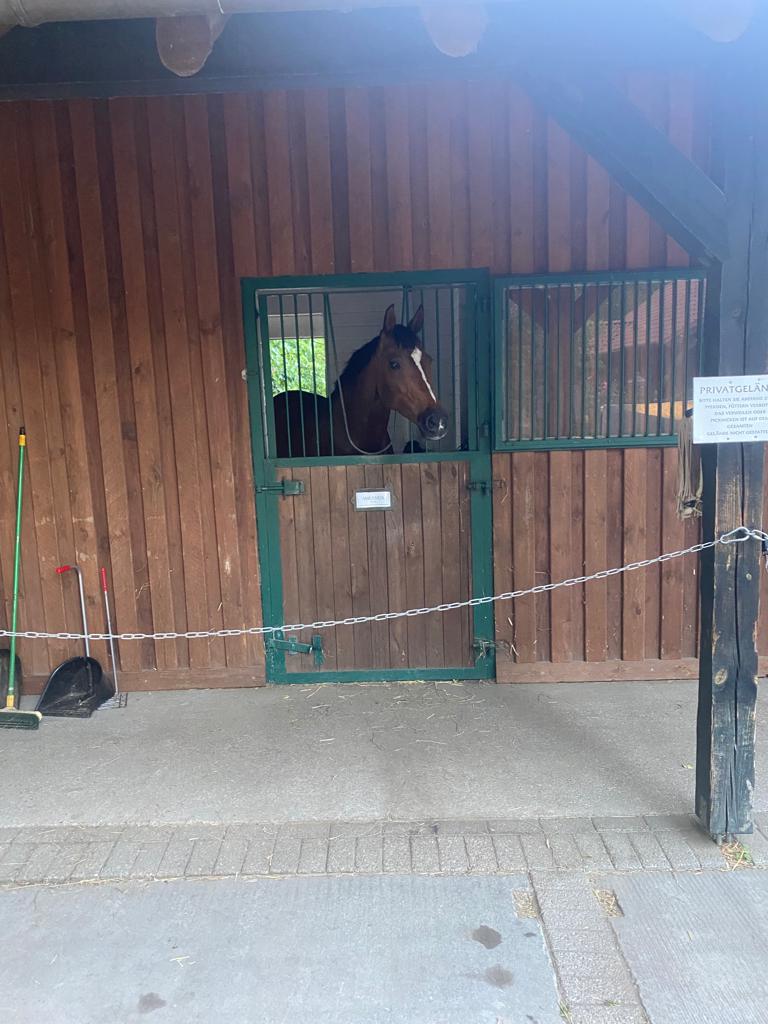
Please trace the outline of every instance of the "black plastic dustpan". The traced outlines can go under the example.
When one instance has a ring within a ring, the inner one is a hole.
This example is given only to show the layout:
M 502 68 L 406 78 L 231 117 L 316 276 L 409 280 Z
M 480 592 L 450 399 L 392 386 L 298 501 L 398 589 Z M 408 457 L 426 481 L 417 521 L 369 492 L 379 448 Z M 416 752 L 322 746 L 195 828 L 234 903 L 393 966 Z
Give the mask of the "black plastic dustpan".
M 62 574 L 71 570 L 77 574 L 78 580 L 85 649 L 85 655 L 68 659 L 56 668 L 50 676 L 35 708 L 45 716 L 87 718 L 103 703 L 115 695 L 115 686 L 105 674 L 99 662 L 90 655 L 90 645 L 87 624 L 85 600 L 81 570 L 76 566 L 65 565 L 57 568 L 56 573 Z

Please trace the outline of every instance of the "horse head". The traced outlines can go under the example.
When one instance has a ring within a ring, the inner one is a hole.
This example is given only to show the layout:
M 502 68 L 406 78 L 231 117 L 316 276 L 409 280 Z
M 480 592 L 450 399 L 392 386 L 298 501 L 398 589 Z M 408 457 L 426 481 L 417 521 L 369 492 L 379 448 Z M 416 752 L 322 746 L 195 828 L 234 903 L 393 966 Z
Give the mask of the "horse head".
M 439 402 L 432 383 L 432 358 L 423 350 L 419 336 L 423 323 L 423 306 L 419 307 L 407 325 L 397 324 L 394 305 L 390 305 L 386 310 L 375 356 L 377 392 L 384 404 L 415 424 L 426 439 L 434 441 L 444 438 L 448 430 L 448 415 Z

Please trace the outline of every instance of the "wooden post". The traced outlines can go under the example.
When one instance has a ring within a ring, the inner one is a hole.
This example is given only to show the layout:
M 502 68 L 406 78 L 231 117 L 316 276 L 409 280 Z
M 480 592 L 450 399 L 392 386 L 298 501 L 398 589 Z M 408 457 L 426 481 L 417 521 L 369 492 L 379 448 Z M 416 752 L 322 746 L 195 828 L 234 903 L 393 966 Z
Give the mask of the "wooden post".
M 757 660 L 756 641 L 761 564 L 759 542 L 751 539 L 741 543 L 717 547 L 702 554 L 700 581 L 701 627 L 696 782 L 696 814 L 705 829 L 716 839 L 752 831 Z M 745 60 L 744 52 L 734 52 L 730 59 L 717 124 L 727 211 L 730 255 L 712 275 L 709 282 L 708 327 L 704 356 L 704 375 L 731 375 L 765 373 L 768 368 L 768 119 L 765 105 L 768 100 L 768 83 L 756 60 Z M 725 444 L 703 448 L 703 527 L 706 540 L 742 525 L 762 527 L 764 444 Z

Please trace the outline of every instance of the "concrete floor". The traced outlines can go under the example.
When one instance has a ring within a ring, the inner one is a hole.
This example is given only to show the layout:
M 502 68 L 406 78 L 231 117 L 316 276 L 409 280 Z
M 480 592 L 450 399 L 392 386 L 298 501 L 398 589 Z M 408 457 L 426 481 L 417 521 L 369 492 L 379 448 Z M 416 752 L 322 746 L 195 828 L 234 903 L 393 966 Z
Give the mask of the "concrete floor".
M 693 683 L 635 683 L 496 686 L 492 684 L 383 684 L 132 694 L 126 709 L 101 711 L 88 721 L 45 719 L 38 732 L 2 731 L 0 748 L 14 780 L 0 795 L 0 820 L 5 826 L 69 824 L 405 819 L 565 817 L 687 813 L 693 808 L 696 688 Z M 757 809 L 768 808 L 768 727 L 758 719 Z

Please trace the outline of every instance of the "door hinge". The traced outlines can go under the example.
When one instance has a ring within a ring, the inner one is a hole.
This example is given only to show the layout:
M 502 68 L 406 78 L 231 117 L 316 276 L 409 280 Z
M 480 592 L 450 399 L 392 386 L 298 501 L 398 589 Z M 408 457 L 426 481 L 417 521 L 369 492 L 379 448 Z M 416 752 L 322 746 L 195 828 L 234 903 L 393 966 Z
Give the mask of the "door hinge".
M 280 494 L 284 496 L 296 496 L 305 493 L 305 487 L 303 481 L 284 478 L 278 482 L 272 484 L 256 485 L 256 491 L 260 493 L 267 492 Z
M 502 488 L 504 484 L 503 479 L 494 479 L 490 481 L 469 481 L 466 485 L 467 489 L 471 491 L 478 491 L 485 495 L 496 488 Z
M 265 647 L 267 651 L 281 650 L 291 654 L 313 654 L 315 665 L 319 667 L 324 663 L 323 639 L 321 635 L 313 635 L 310 643 L 301 642 L 295 637 L 284 638 L 280 633 L 265 640 Z

